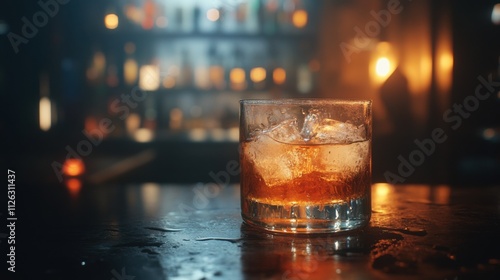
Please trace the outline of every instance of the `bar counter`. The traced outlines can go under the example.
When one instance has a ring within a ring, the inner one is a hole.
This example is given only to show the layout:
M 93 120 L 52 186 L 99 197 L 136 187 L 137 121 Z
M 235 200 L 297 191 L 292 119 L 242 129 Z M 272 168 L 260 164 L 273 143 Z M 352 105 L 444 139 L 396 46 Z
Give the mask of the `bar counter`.
M 500 279 L 500 188 L 495 186 L 476 188 L 459 188 L 446 185 L 405 185 L 373 184 L 372 189 L 372 218 L 368 227 L 351 233 L 324 235 L 294 235 L 272 234 L 256 230 L 242 223 L 239 206 L 239 185 L 230 185 L 217 188 L 215 184 L 172 185 L 144 184 L 114 185 L 91 185 L 75 181 L 65 181 L 66 185 L 34 186 L 18 196 L 20 211 L 17 231 L 16 274 L 32 279 L 263 279 Z

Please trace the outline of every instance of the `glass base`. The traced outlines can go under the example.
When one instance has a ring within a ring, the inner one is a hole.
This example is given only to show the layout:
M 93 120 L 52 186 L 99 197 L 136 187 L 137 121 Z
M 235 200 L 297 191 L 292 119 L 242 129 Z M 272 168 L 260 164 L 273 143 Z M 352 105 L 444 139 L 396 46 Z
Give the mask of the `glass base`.
M 309 204 L 281 205 L 267 204 L 251 199 L 244 199 L 243 206 L 242 216 L 245 223 L 273 232 L 288 233 L 330 233 L 350 231 L 364 227 L 369 223 L 371 212 L 371 202 L 367 195 L 364 197 L 335 203 L 320 205 Z

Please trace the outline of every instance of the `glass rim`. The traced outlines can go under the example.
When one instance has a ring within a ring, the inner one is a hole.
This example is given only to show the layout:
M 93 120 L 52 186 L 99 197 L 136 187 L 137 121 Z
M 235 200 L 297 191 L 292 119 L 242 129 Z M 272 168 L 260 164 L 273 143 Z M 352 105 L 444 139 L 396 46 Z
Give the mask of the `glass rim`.
M 339 105 L 343 104 L 350 105 L 354 105 L 358 104 L 363 105 L 372 105 L 372 99 L 344 99 L 322 98 L 287 98 L 285 99 L 243 99 L 238 102 L 243 105 L 298 105 L 321 104 L 328 104 Z

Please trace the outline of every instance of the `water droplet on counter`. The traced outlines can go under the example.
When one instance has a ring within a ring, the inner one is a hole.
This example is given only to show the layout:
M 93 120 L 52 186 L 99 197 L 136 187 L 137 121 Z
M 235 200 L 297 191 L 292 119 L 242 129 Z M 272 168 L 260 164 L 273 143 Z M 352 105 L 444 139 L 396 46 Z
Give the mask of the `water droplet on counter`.
M 151 227 L 144 227 L 144 229 L 155 230 L 155 231 L 166 232 L 175 232 L 182 231 L 183 229 L 167 228 Z
M 199 241 L 208 241 L 212 240 L 221 241 L 226 241 L 232 243 L 236 243 L 242 240 L 242 238 L 232 238 L 214 237 L 207 237 L 203 238 L 197 238 L 194 240 Z

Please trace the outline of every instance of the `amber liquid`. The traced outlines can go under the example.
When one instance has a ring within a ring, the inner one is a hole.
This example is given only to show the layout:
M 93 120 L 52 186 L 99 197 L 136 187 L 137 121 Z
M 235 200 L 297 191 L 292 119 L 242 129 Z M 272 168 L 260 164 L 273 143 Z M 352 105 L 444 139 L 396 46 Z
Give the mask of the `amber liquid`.
M 241 182 L 242 214 L 244 219 L 247 223 L 261 226 L 272 231 L 289 232 L 331 232 L 347 230 L 359 227 L 367 223 L 371 213 L 370 200 L 371 163 L 370 141 L 366 141 L 344 144 L 301 145 L 280 143 L 264 135 L 258 139 L 242 143 L 241 164 L 242 171 Z

